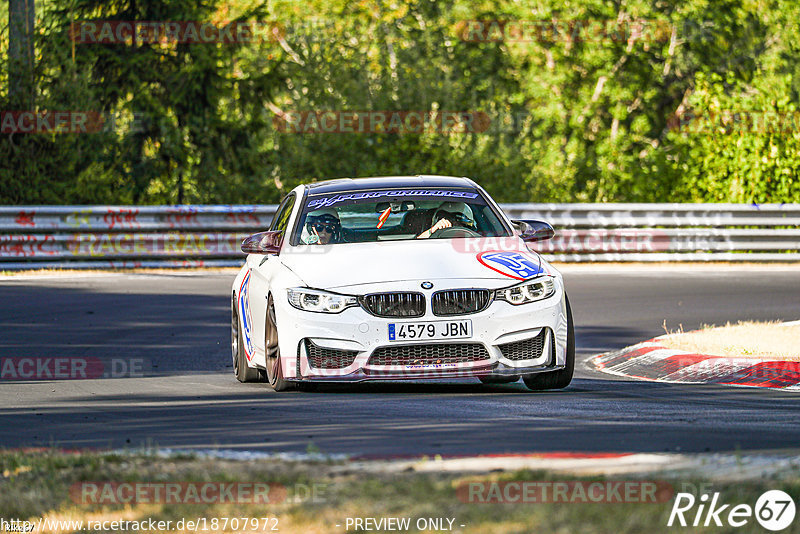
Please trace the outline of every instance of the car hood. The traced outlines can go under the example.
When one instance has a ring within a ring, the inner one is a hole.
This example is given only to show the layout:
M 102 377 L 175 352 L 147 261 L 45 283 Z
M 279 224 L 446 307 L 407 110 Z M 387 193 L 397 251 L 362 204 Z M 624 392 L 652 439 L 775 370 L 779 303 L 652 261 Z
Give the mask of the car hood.
M 542 271 L 542 257 L 526 248 L 524 242 L 517 238 L 501 238 L 463 239 L 412 240 L 326 245 L 304 245 L 284 248 L 280 256 L 282 263 L 297 275 L 310 287 L 322 289 L 333 289 L 342 287 L 411 280 L 446 280 L 450 279 L 497 280 L 497 287 L 530 277 Z

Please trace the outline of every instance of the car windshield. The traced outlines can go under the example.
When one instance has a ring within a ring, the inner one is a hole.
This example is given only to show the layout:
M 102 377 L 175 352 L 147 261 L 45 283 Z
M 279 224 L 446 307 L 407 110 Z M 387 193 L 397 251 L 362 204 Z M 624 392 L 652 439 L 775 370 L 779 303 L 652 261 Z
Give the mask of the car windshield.
M 417 188 L 406 190 L 389 189 L 310 195 L 306 199 L 292 242 L 296 244 L 320 244 L 357 243 L 396 240 L 505 236 L 510 235 L 498 215 L 478 191 L 465 189 Z

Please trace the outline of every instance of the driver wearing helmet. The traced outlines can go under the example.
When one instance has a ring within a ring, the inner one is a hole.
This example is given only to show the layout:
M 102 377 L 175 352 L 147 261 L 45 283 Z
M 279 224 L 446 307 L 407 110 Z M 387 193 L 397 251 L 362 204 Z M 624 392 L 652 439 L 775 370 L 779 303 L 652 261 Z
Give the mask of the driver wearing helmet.
M 323 245 L 339 242 L 341 235 L 341 224 L 336 210 L 332 208 L 314 211 L 307 216 L 305 228 L 307 234 L 303 241 L 307 244 L 318 244 Z
M 477 227 L 472 216 L 471 208 L 462 202 L 445 202 L 438 208 L 433 217 L 433 225 L 427 230 L 418 235 L 417 238 L 423 239 L 428 238 L 437 231 L 452 227 L 465 228 L 476 231 Z

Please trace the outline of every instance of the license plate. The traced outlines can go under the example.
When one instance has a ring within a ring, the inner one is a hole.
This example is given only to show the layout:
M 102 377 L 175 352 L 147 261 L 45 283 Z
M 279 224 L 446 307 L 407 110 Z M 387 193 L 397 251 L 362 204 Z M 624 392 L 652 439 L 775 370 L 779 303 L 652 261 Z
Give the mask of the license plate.
M 471 320 L 462 320 L 458 321 L 440 321 L 408 323 L 388 323 L 388 337 L 389 341 L 432 340 L 464 338 L 468 338 L 472 336 L 472 327 Z

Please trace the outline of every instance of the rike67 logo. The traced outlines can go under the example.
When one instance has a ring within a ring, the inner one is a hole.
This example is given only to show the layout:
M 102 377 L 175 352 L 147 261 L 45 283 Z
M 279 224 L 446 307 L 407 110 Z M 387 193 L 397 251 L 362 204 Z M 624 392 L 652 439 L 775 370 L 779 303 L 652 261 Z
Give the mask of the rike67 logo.
M 794 520 L 796 512 L 795 503 L 791 496 L 780 490 L 770 490 L 760 496 L 753 507 L 747 504 L 724 504 L 720 502 L 720 493 L 716 492 L 711 496 L 704 492 L 698 500 L 692 493 L 678 493 L 669 516 L 667 526 L 696 527 L 722 526 L 741 527 L 750 523 L 753 518 L 765 529 L 776 532 L 786 529 Z

